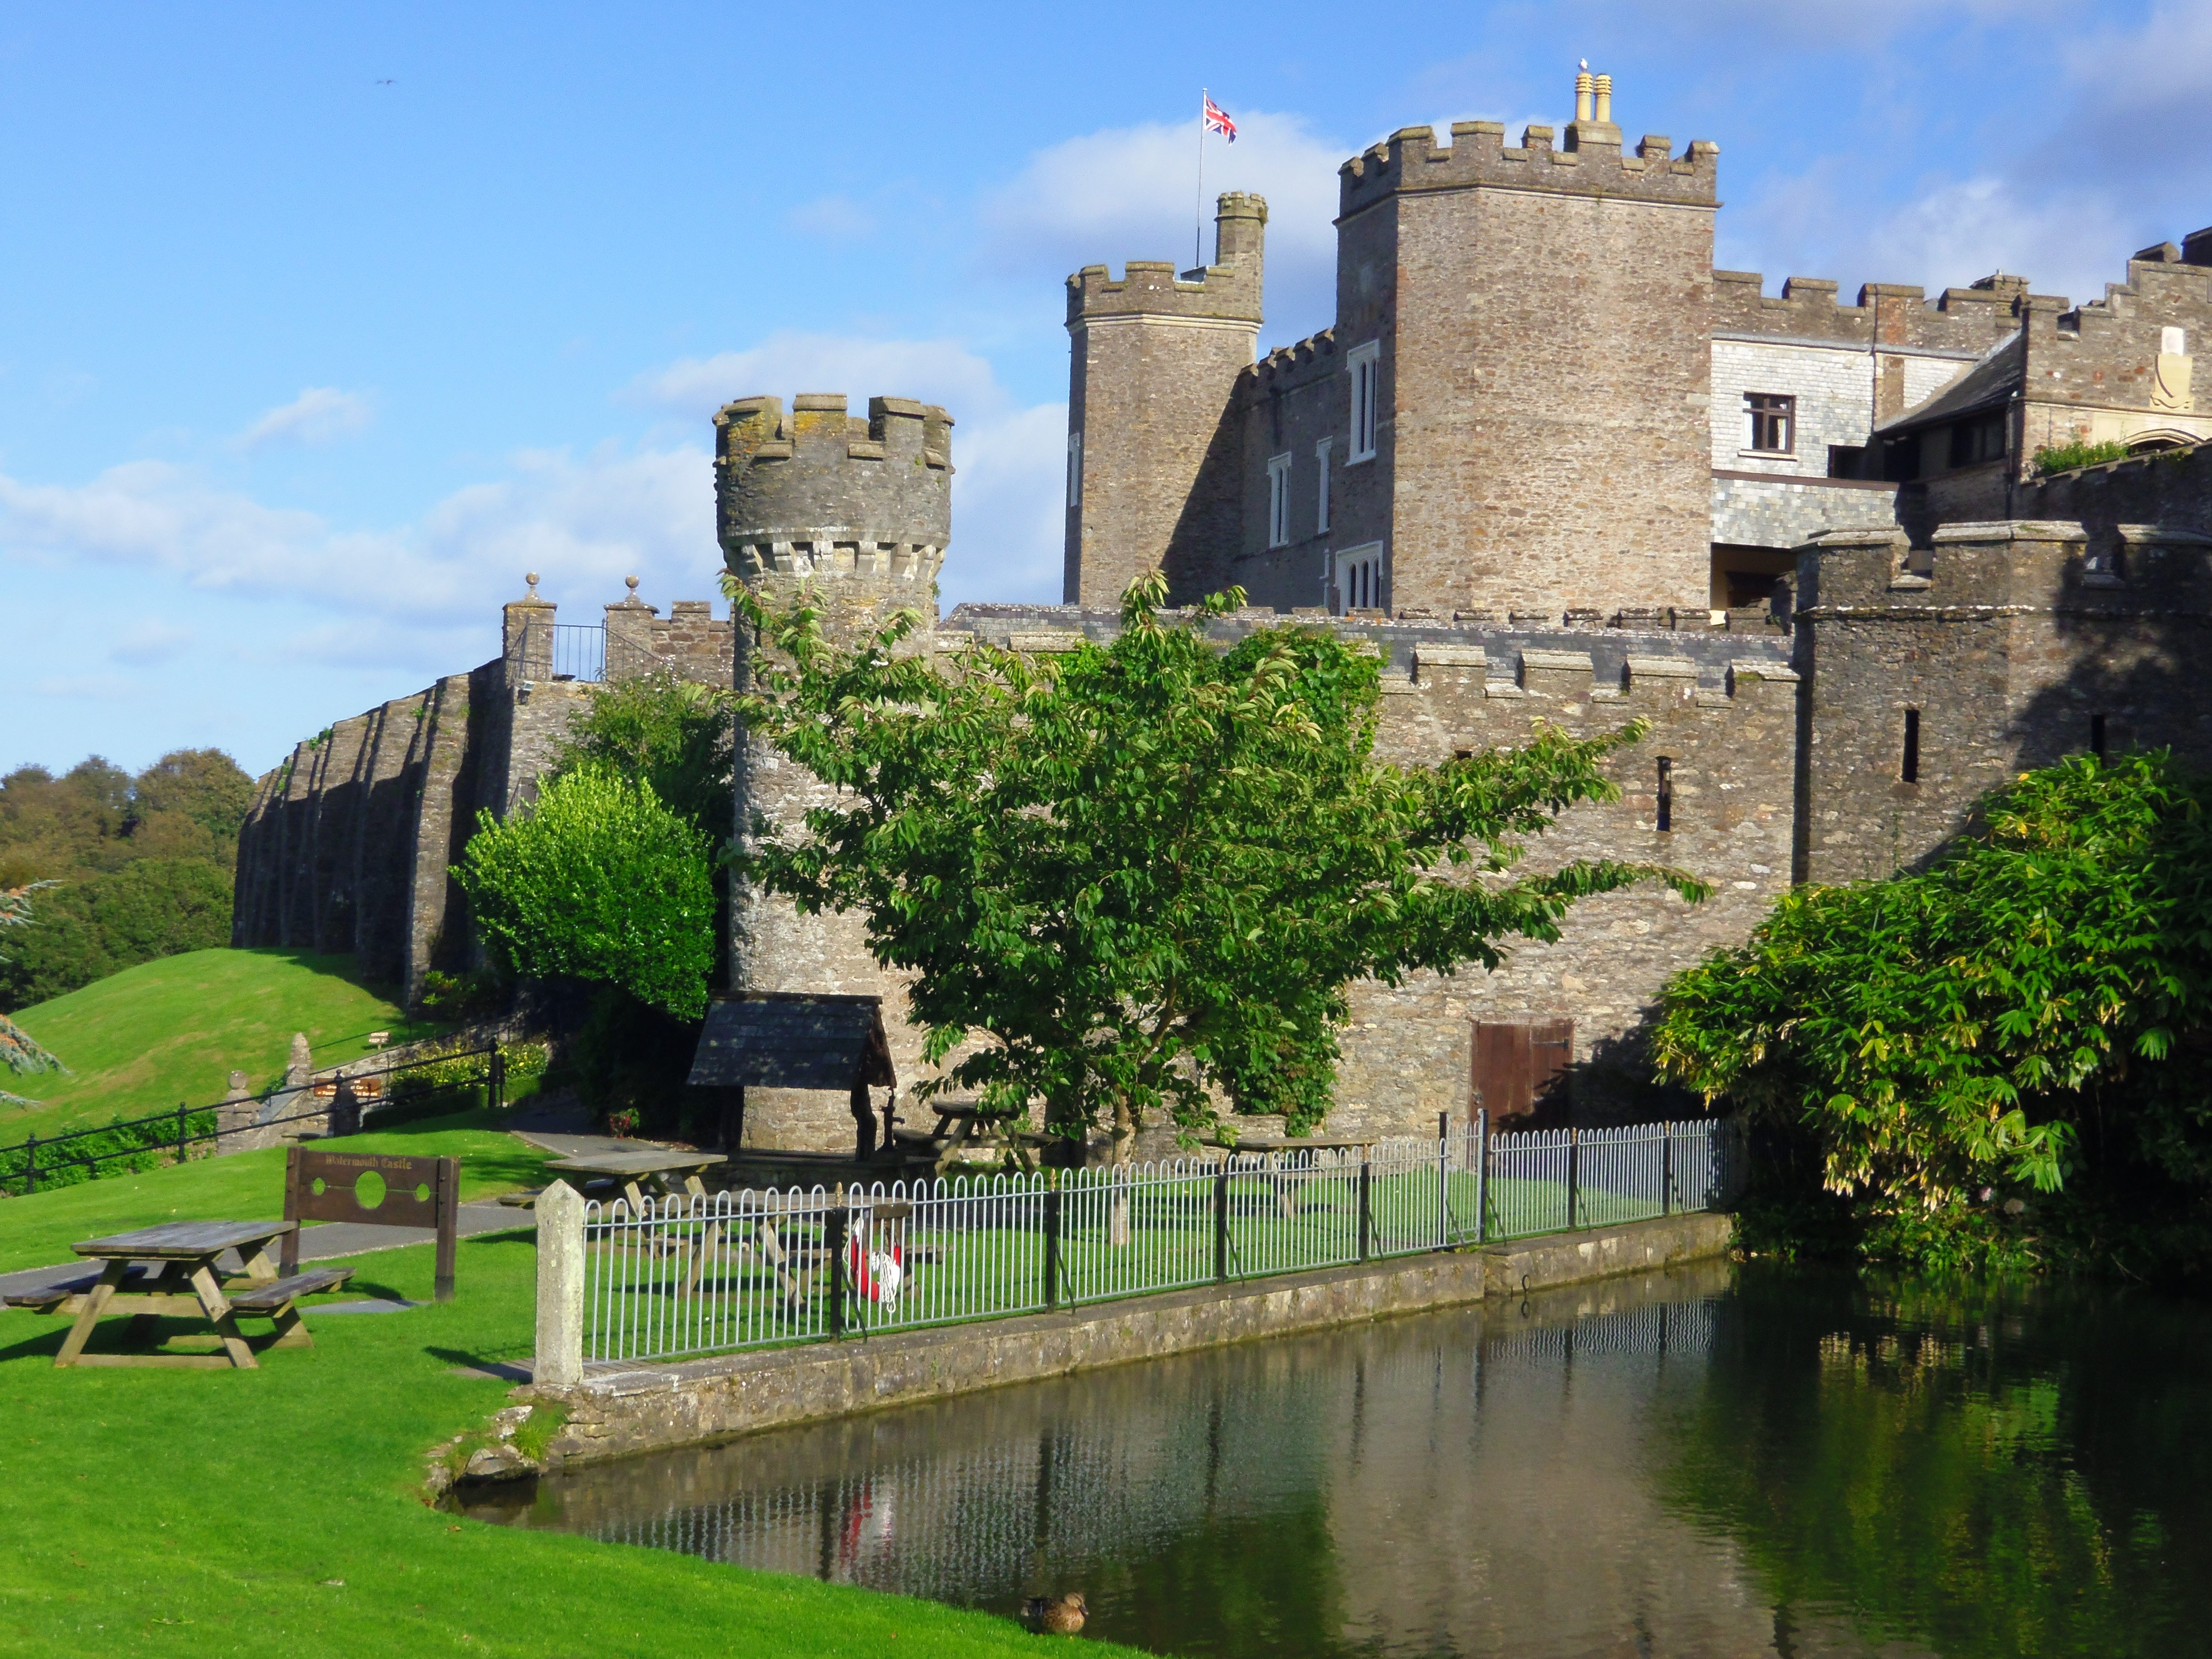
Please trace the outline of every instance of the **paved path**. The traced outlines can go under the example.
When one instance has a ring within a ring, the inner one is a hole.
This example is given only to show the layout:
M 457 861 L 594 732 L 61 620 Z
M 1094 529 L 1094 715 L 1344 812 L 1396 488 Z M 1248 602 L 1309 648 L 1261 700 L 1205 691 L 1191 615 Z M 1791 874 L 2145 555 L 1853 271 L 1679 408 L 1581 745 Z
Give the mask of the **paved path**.
M 310 1225 L 301 1232 L 301 1256 L 303 1261 L 348 1256 L 434 1242 L 434 1229 L 374 1225 L 347 1221 Z M 490 1200 L 459 1205 L 458 1211 L 458 1232 L 463 1237 L 533 1227 L 531 1212 Z M 0 1294 L 38 1288 L 96 1270 L 94 1262 L 79 1261 L 0 1274 Z M 228 1255 L 223 1261 L 224 1271 L 242 1271 Z

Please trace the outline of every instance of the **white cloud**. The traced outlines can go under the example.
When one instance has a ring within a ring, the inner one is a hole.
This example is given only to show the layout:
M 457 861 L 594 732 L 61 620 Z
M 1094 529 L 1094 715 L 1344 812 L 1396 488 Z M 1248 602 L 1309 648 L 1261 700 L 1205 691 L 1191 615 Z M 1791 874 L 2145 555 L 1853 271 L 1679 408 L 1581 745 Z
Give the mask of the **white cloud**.
M 266 411 L 236 436 L 236 446 L 248 450 L 272 443 L 290 442 L 310 446 L 322 446 L 363 431 L 374 417 L 373 402 L 365 395 L 331 387 L 307 387 L 292 401 Z
M 965 600 L 1058 602 L 1061 593 L 1065 520 L 1061 494 L 1067 434 L 1067 406 L 1057 403 L 1012 410 L 1001 417 L 978 422 L 974 433 L 957 443 L 954 487 L 954 534 L 939 588 L 946 608 Z
M 1198 201 L 1194 124 L 1107 130 L 1067 140 L 1035 153 L 1018 175 L 985 198 L 985 257 L 995 272 L 1026 279 L 1061 276 L 1088 264 L 1122 265 L 1129 258 L 1190 262 Z M 1268 201 L 1266 288 L 1271 338 L 1291 338 L 1325 327 L 1333 320 L 1338 168 L 1353 148 L 1312 130 L 1301 116 L 1250 110 L 1237 112 L 1238 143 L 1208 141 L 1201 254 L 1212 258 L 1212 198 L 1224 190 L 1254 191 Z
M 2081 191 L 2030 197 L 2004 178 L 1981 176 L 1936 185 L 1869 228 L 1863 245 L 1868 268 L 1916 273 L 1887 280 L 1922 283 L 1932 295 L 1946 285 L 1960 286 L 1997 270 L 2027 275 L 2035 291 L 2069 295 L 2077 301 L 2101 297 L 2104 283 L 2124 276 L 2124 258 L 2133 247 L 2109 198 Z
M 173 659 L 192 642 L 194 636 L 191 630 L 157 617 L 148 617 L 125 630 L 108 652 L 112 661 L 136 665 L 153 665 Z
M 0 474 L 0 559 L 47 559 L 154 571 L 193 587 L 248 597 L 297 600 L 343 614 L 356 629 L 381 619 L 396 624 L 392 638 L 404 660 L 424 661 L 423 642 L 443 630 L 495 630 L 499 602 L 520 595 L 526 569 L 542 572 L 548 596 L 599 604 L 621 596 L 624 574 L 640 574 L 651 599 L 711 597 L 719 562 L 713 531 L 711 464 L 703 448 L 629 451 L 608 445 L 581 457 L 564 452 L 527 452 L 514 456 L 504 476 L 451 494 L 412 524 L 389 530 L 342 530 L 311 512 L 270 507 L 175 463 L 141 460 L 111 468 L 83 485 L 33 485 Z M 428 664 L 439 672 L 469 665 L 442 659 Z
M 793 228 L 805 234 L 839 240 L 855 240 L 869 235 L 878 228 L 875 214 L 848 197 L 832 194 L 803 204 L 791 210 L 787 217 Z

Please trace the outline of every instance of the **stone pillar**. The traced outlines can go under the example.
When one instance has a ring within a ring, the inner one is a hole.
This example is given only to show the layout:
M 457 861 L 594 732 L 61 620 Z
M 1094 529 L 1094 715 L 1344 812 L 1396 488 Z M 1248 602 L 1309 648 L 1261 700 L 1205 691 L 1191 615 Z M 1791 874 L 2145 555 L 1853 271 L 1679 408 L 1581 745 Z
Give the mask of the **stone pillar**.
M 609 683 L 646 677 L 661 667 L 653 643 L 657 611 L 637 598 L 638 577 L 633 574 L 625 579 L 629 592 L 624 600 L 605 607 L 605 652 L 604 678 Z
M 502 654 L 508 686 L 551 681 L 554 671 L 554 628 L 558 615 L 555 605 L 538 595 L 538 573 L 526 573 L 527 591 L 524 599 L 508 602 L 502 609 Z
M 247 1073 L 234 1069 L 228 1074 L 226 1093 L 218 1107 L 216 1152 L 217 1156 L 253 1148 L 259 1144 L 255 1133 L 258 1122 L 260 1103 L 252 1096 Z
M 532 1382 L 539 1386 L 572 1386 L 582 1381 L 584 1292 L 584 1200 L 564 1182 L 556 1181 L 539 1195 L 535 1206 L 538 1252 L 535 1354 Z

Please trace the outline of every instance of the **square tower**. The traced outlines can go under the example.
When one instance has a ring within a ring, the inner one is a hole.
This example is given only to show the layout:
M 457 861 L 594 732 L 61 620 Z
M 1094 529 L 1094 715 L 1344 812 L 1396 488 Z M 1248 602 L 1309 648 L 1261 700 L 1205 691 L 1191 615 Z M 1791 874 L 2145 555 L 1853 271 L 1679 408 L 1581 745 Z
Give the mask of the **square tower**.
M 1448 148 L 1426 127 L 1404 129 L 1341 168 L 1335 355 L 1343 364 L 1346 434 L 1330 536 L 1336 553 L 1381 564 L 1380 606 L 1561 612 L 1568 608 L 1705 607 L 1710 600 L 1711 465 L 1707 445 L 1717 145 L 1699 141 L 1677 161 L 1666 137 L 1647 137 L 1625 155 L 1618 127 L 1586 96 L 1558 149 L 1550 128 L 1530 126 L 1515 148 L 1495 123 L 1455 123 Z
M 1171 264 L 1129 260 L 1120 281 L 1103 264 L 1086 267 L 1067 279 L 1071 360 L 1070 421 L 1066 479 L 1065 602 L 1113 608 L 1128 583 L 1144 571 L 1165 566 L 1182 591 L 1224 558 L 1238 540 L 1240 517 L 1237 447 L 1226 417 L 1238 376 L 1253 362 L 1260 325 L 1266 202 L 1259 197 L 1231 191 L 1218 199 L 1216 261 L 1178 276 Z

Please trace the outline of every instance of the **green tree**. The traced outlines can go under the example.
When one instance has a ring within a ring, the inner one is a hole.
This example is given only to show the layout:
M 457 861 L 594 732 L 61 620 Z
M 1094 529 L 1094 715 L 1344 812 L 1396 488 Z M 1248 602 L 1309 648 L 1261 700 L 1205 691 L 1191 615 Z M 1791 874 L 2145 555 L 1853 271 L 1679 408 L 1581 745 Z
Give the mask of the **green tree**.
M 1243 603 L 1232 588 L 1170 626 L 1158 614 L 1165 583 L 1157 574 L 1131 586 L 1115 642 L 1038 659 L 977 646 L 945 669 L 901 647 L 918 618 L 908 612 L 853 651 L 830 647 L 806 599 L 774 612 L 740 586 L 732 598 L 768 644 L 739 714 L 756 733 L 838 790 L 794 835 L 757 820 L 738 867 L 805 911 L 859 910 L 878 960 L 915 975 L 909 1006 L 934 1061 L 981 1037 L 949 1075 L 999 1104 L 1044 1101 L 1049 1127 L 1070 1138 L 1109 1123 L 1121 1158 L 1146 1120 L 1164 1112 L 1186 1133 L 1213 1124 L 1218 1098 L 1310 1125 L 1328 1109 L 1348 983 L 1365 975 L 1394 984 L 1415 969 L 1497 965 L 1507 938 L 1552 939 L 1573 902 L 1660 872 L 1621 863 L 1572 862 L 1547 874 L 1513 876 L 1523 844 L 1572 802 L 1613 797 L 1602 763 L 1643 727 L 1584 743 L 1547 731 L 1522 750 L 1482 754 L 1432 769 L 1386 765 L 1373 757 L 1380 674 L 1373 654 L 1326 629 L 1267 629 L 1223 649 L 1206 628 Z
M 2084 756 L 2025 775 L 1984 802 L 1974 826 L 1929 870 L 1841 888 L 1800 888 L 1785 896 L 1744 946 L 1717 951 L 1669 984 L 1651 1051 L 1663 1075 L 1815 1139 L 1828 1188 L 1857 1201 L 1898 1242 L 1972 1208 L 1986 1189 L 2000 1212 L 2013 1194 L 2056 1194 L 2088 1152 L 2143 1165 L 2200 1196 L 2212 1190 L 2212 1114 L 2197 1061 L 2212 1017 L 2212 785 L 2159 750 L 2101 763 Z
M 701 830 L 718 848 L 727 845 L 733 817 L 732 767 L 732 727 L 729 691 L 662 674 L 608 684 L 574 721 L 553 770 L 556 775 L 593 768 L 649 785 L 662 804 Z
M 61 884 L 54 896 L 40 902 L 40 927 L 26 939 L 14 966 L 0 965 L 0 1006 L 16 1006 L 72 990 L 108 973 L 164 956 L 226 943 L 237 835 L 252 797 L 252 783 L 228 756 L 216 750 L 186 750 L 167 754 L 134 777 L 100 757 L 89 757 L 58 779 L 41 767 L 24 767 L 0 779 L 0 888 L 52 881 Z
M 481 938 L 497 963 L 508 973 L 528 978 L 569 977 L 614 986 L 641 1002 L 687 1020 L 702 1014 L 716 947 L 709 844 L 704 834 L 663 805 L 650 786 L 588 767 L 546 781 L 534 805 L 502 822 L 484 812 L 454 876 L 469 896 Z
M 192 822 L 217 846 L 233 848 L 253 798 L 254 783 L 226 752 L 213 749 L 172 750 L 140 772 L 133 781 L 128 830 L 134 839 L 142 835 L 143 824 L 161 816 L 173 815 Z
M 140 963 L 180 952 L 227 945 L 230 938 L 232 889 L 229 873 L 202 860 L 143 859 L 112 871 L 57 883 L 38 902 L 38 915 L 9 941 L 9 959 L 0 963 L 0 994 L 13 1009 L 40 1002 Z

